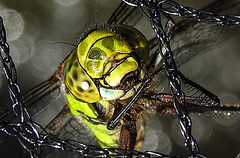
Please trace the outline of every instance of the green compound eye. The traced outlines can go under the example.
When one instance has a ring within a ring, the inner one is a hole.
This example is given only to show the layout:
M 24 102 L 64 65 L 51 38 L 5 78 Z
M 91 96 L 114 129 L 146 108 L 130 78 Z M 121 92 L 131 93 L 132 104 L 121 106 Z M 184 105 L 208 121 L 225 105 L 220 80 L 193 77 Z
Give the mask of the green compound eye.
M 68 59 L 65 65 L 64 72 L 64 78 L 65 84 L 70 93 L 74 96 L 77 100 L 89 103 L 92 103 L 98 101 L 100 97 L 100 95 L 97 88 L 92 80 L 87 74 L 84 70 L 79 64 L 77 59 L 77 55 L 76 52 L 73 52 L 68 58 Z
M 116 55 L 116 53 L 126 54 L 119 59 L 117 60 L 121 60 L 125 57 L 130 53 L 131 53 L 132 49 L 127 42 L 116 37 L 116 33 L 108 31 L 109 30 L 104 29 L 100 29 L 90 33 L 83 41 L 79 44 L 77 52 L 79 62 L 89 75 L 93 78 L 98 78 L 102 77 L 104 71 L 105 72 L 106 72 L 105 67 L 106 62 L 107 62 L 112 59 L 113 61 L 112 57 Z M 113 63 L 111 60 L 111 64 Z

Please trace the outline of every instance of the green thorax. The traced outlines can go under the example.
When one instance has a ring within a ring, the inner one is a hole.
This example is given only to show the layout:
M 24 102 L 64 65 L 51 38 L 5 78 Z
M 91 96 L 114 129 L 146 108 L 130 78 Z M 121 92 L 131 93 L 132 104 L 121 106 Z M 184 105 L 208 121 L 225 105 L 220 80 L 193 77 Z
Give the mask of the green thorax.
M 95 109 L 92 103 L 85 103 L 78 101 L 69 94 L 67 94 L 67 98 L 69 103 L 71 112 L 75 115 L 79 115 L 83 117 L 84 122 L 91 130 L 95 136 L 99 145 L 103 148 L 109 148 L 118 147 L 118 142 L 120 131 L 120 127 L 117 127 L 117 128 L 113 130 L 108 130 L 106 127 L 106 123 L 108 122 L 102 121 L 99 117 L 99 115 Z M 101 102 L 102 104 L 103 107 L 104 105 L 107 109 L 109 105 L 107 101 L 104 102 L 106 103 Z

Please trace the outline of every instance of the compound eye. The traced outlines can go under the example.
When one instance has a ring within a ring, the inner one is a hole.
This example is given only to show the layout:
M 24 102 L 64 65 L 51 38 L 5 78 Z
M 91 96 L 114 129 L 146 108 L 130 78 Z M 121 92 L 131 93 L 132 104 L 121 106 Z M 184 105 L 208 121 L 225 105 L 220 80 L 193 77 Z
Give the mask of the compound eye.
M 64 81 L 66 86 L 68 90 L 77 100 L 88 103 L 92 103 L 97 101 L 100 99 L 100 95 L 98 90 L 95 84 L 82 67 L 78 62 L 76 53 L 72 53 L 69 57 L 68 60 L 65 65 L 64 72 Z

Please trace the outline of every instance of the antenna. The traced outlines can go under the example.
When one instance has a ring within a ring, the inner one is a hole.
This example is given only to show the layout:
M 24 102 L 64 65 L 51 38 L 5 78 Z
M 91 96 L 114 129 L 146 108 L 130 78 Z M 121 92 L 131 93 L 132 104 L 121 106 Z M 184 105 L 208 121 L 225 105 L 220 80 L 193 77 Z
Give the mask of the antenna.
M 71 43 L 59 41 L 59 42 L 50 43 L 52 44 L 50 45 L 60 44 L 64 44 L 72 46 L 77 47 L 77 45 Z

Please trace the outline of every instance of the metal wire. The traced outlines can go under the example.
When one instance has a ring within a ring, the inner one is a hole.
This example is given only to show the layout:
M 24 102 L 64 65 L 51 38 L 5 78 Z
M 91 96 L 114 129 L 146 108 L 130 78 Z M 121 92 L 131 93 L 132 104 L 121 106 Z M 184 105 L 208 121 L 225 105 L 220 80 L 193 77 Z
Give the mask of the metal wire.
M 185 104 L 185 97 L 184 93 L 181 89 L 181 81 L 179 78 L 178 71 L 173 56 L 170 45 L 170 33 L 165 29 L 168 24 L 175 24 L 170 16 L 175 15 L 185 19 L 196 20 L 200 22 L 213 23 L 223 25 L 240 25 L 240 16 L 236 15 L 218 15 L 208 12 L 200 11 L 187 7 L 181 5 L 173 1 L 169 0 L 156 1 L 154 0 L 139 0 L 132 2 L 124 0 L 127 4 L 138 8 L 149 21 L 157 37 L 158 49 L 158 53 L 163 59 L 163 63 L 168 80 L 170 91 L 173 97 L 173 101 L 179 120 L 180 128 L 185 141 L 185 146 L 190 150 L 190 157 L 206 157 L 199 153 L 198 145 L 191 133 L 191 128 L 192 124 Z M 84 144 L 76 141 L 66 140 L 61 140 L 54 136 L 47 133 L 42 126 L 33 121 L 28 113 L 26 108 L 21 104 L 20 97 L 20 88 L 17 82 L 17 74 L 15 66 L 9 53 L 9 47 L 6 40 L 6 34 L 2 19 L 0 16 L 0 59 L 1 57 L 3 71 L 7 79 L 9 93 L 12 103 L 12 107 L 13 111 L 18 118 L 16 122 L 12 122 L 4 121 L 0 122 L 0 130 L 5 133 L 12 136 L 16 136 L 25 150 L 29 153 L 30 157 L 41 157 L 41 149 L 45 147 L 78 153 L 79 156 L 90 157 L 170 157 L 182 157 L 180 156 L 171 156 L 151 151 L 147 152 L 141 152 L 133 150 L 129 151 L 115 148 L 103 149 L 97 147 Z M 167 55 L 163 55 L 162 48 L 163 48 L 167 51 Z M 163 22 L 161 17 L 166 17 L 167 22 Z M 154 70 L 152 74 L 156 74 L 159 70 Z
M 185 140 L 185 146 L 189 148 L 192 157 L 205 157 L 201 155 L 200 156 L 197 142 L 196 142 L 191 133 L 191 125 L 192 125 L 190 117 L 188 116 L 188 112 L 185 103 L 185 97 L 184 93 L 181 89 L 181 83 L 179 78 L 177 74 L 177 68 L 175 62 L 173 58 L 173 54 L 170 47 L 170 40 L 167 35 L 163 28 L 163 26 L 161 20 L 161 15 L 165 16 L 168 20 L 165 25 L 169 24 L 167 23 L 172 23 L 173 20 L 166 14 L 160 10 L 158 8 L 158 4 L 157 4 L 153 1 L 145 2 L 140 0 L 138 5 L 143 13 L 150 22 L 158 40 L 159 45 L 158 50 L 158 51 L 163 59 L 163 64 L 165 68 L 165 72 L 168 78 L 170 92 L 173 97 L 173 103 L 177 113 L 178 114 L 179 122 L 181 128 L 181 132 Z M 167 49 L 167 56 L 164 56 L 162 50 L 162 46 L 161 48 L 162 45 L 166 51 Z M 142 9 L 144 8 L 142 7 L 147 8 L 148 14 Z M 148 6 L 153 6 L 149 8 Z

